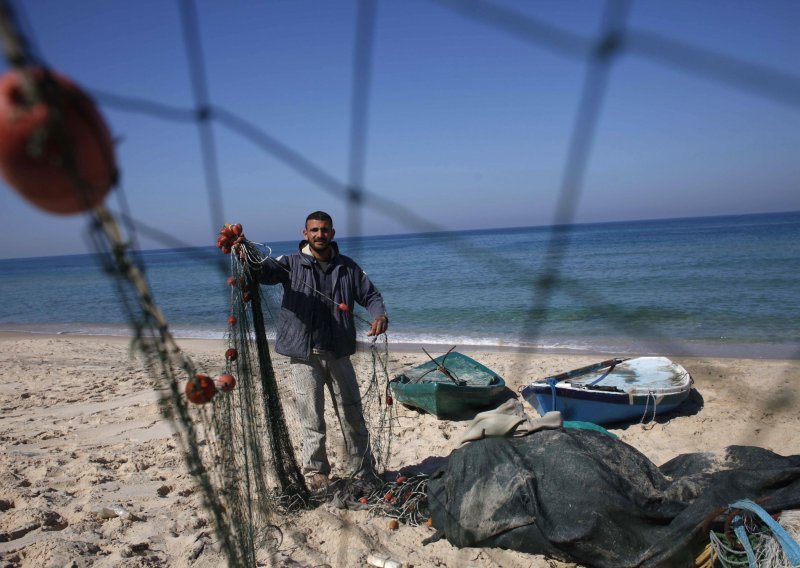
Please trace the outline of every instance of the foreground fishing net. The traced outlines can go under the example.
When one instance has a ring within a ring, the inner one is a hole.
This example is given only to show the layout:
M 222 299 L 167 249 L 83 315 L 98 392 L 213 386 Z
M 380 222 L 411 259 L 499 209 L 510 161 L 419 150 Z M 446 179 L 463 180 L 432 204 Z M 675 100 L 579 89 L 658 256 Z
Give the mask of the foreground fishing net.
M 230 314 L 220 314 L 221 326 L 227 318 L 227 349 L 221 349 L 218 369 L 200 369 L 177 345 L 160 310 L 154 303 L 143 273 L 129 251 L 115 218 L 101 206 L 94 210 L 93 235 L 95 249 L 109 274 L 114 276 L 122 302 L 135 333 L 135 339 L 151 376 L 158 377 L 168 389 L 161 410 L 174 422 L 189 471 L 201 488 L 206 507 L 214 517 L 218 538 L 230 566 L 253 566 L 265 560 L 270 563 L 280 541 L 280 515 L 316 505 L 332 497 L 326 492 L 313 493 L 306 486 L 297 463 L 300 422 L 292 404 L 295 396 L 292 372 L 287 358 L 276 354 L 271 347 L 281 295 L 280 287 L 260 287 L 250 279 L 247 265 L 231 254 L 230 271 Z M 360 342 L 352 359 L 360 384 L 364 413 L 377 472 L 382 473 L 389 459 L 393 405 L 388 404 L 388 345 L 384 335 L 378 340 Z M 243 244 L 250 262 L 266 262 L 268 255 L 248 241 Z M 330 404 L 325 405 L 330 440 L 342 439 Z M 366 339 L 367 321 L 354 313 L 359 339 Z M 221 372 L 215 381 L 208 374 Z M 332 447 L 331 456 L 335 461 L 337 452 Z

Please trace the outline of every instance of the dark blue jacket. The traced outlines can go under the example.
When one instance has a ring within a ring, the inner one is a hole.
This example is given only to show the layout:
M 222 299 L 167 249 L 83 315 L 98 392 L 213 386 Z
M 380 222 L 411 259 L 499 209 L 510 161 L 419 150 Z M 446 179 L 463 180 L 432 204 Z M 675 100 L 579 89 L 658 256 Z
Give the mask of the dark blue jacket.
M 331 349 L 337 358 L 352 355 L 356 347 L 356 329 L 352 313 L 355 302 L 365 307 L 373 318 L 387 313 L 381 294 L 362 269 L 349 257 L 339 254 L 337 243 L 331 242 L 335 254 L 324 271 L 312 256 L 300 252 L 266 260 L 255 274 L 261 284 L 283 284 L 283 297 L 277 327 L 276 351 L 282 355 L 308 360 L 313 347 Z M 341 311 L 337 306 L 342 303 L 348 306 L 348 312 Z M 299 246 L 300 251 L 308 242 L 302 241 Z M 320 337 L 320 330 L 324 330 L 324 337 Z M 321 340 L 324 345 L 317 345 Z

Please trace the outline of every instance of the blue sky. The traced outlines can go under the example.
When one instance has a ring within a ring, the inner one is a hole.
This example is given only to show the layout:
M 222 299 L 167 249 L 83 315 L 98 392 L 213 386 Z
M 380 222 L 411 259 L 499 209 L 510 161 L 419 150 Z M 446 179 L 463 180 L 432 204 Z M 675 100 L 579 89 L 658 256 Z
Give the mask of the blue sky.
M 390 200 L 441 230 L 544 225 L 553 222 L 587 63 L 472 19 L 439 2 L 397 0 L 377 2 L 363 183 L 369 193 Z M 614 59 L 575 216 L 577 222 L 717 215 L 800 209 L 800 103 L 767 97 L 663 64 L 632 48 Z M 349 172 L 353 54 L 357 3 L 345 1 L 216 2 L 200 0 L 196 3 L 210 103 L 245 119 L 343 184 Z M 84 87 L 190 109 L 194 102 L 178 3 L 161 0 L 25 0 L 26 32 L 50 66 L 72 77 Z M 171 122 L 100 105 L 115 136 L 124 196 L 134 217 L 191 245 L 214 244 L 216 231 L 206 191 L 198 129 L 193 123 Z M 787 75 L 800 82 L 800 3 L 791 0 L 713 1 L 652 0 L 632 3 L 627 20 L 630 31 L 655 33 Z M 222 219 L 242 223 L 249 238 L 268 242 L 299 238 L 306 213 L 318 208 L 333 213 L 340 237 L 355 232 L 347 203 L 235 133 L 213 122 L 223 199 Z M 7 229 L 0 245 L 0 258 L 86 252 L 85 218 L 54 216 L 37 211 L 4 185 L 0 190 L 0 219 Z M 600 30 L 604 3 L 545 1 L 494 2 L 590 40 Z M 361 209 L 361 235 L 418 232 L 396 209 Z M 143 249 L 166 245 L 142 238 Z M 108 205 L 119 210 L 119 200 L 113 194 Z

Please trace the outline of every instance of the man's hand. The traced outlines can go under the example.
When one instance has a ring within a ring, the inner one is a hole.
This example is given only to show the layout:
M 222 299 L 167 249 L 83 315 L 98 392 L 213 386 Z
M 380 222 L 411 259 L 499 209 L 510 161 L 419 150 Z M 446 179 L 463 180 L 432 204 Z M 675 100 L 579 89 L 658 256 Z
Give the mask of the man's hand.
M 387 330 L 388 326 L 388 319 L 385 315 L 381 315 L 376 317 L 372 323 L 371 329 L 367 336 L 375 336 L 379 335 Z

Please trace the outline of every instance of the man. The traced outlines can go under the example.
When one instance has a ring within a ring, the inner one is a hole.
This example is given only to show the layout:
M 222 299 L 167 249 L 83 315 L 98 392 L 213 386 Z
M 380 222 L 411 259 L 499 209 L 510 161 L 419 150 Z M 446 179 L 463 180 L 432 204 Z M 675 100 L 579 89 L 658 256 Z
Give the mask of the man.
M 356 333 L 352 310 L 355 301 L 365 307 L 373 319 L 368 337 L 386 332 L 388 320 L 382 296 L 361 268 L 350 258 L 339 253 L 331 216 L 320 210 L 308 215 L 298 253 L 267 260 L 255 274 L 261 284 L 282 284 L 283 296 L 277 329 L 276 352 L 289 357 L 296 384 L 296 406 L 302 423 L 303 433 L 301 462 L 308 485 L 314 490 L 327 486 L 330 469 L 325 446 L 326 430 L 324 415 L 324 387 L 329 388 L 346 443 L 348 464 L 351 476 L 362 477 L 371 476 L 373 464 L 356 375 L 350 360 L 356 348 Z

